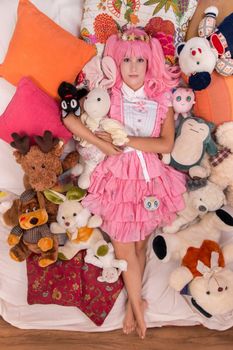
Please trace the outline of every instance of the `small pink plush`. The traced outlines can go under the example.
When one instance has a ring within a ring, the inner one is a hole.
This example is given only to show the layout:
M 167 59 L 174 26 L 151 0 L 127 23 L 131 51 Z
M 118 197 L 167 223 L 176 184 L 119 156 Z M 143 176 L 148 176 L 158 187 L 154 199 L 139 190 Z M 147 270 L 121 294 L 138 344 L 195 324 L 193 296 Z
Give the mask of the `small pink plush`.
M 176 120 L 180 114 L 183 118 L 187 118 L 191 114 L 189 113 L 191 110 L 194 103 L 195 105 L 195 95 L 192 89 L 191 88 L 179 87 L 174 91 L 172 100 L 173 106 L 175 112 L 174 117 L 175 121 Z

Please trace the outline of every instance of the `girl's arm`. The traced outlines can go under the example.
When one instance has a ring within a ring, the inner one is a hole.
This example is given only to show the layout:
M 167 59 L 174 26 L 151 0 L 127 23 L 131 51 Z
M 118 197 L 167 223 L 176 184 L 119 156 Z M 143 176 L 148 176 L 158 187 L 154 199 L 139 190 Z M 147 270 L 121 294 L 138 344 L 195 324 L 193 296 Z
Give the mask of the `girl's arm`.
M 167 111 L 167 116 L 162 126 L 161 133 L 160 137 L 142 137 L 128 136 L 129 142 L 125 145 L 145 152 L 162 153 L 170 153 L 173 147 L 175 130 L 174 123 L 174 112 L 172 108 L 169 108 L 168 113 Z M 95 134 L 102 139 L 106 141 L 112 142 L 111 135 L 105 132 L 99 132 Z
M 104 154 L 109 155 L 116 155 L 122 152 L 119 148 L 113 145 L 112 143 L 105 141 L 98 137 L 94 134 L 83 124 L 82 124 L 81 120 L 72 114 L 69 114 L 63 121 L 66 128 L 74 134 L 82 139 L 84 139 L 88 142 L 94 145 L 101 150 Z
M 168 110 L 166 118 L 163 124 L 161 129 L 161 133 L 159 137 L 140 137 L 128 136 L 129 140 L 128 144 L 126 145 L 145 152 L 162 153 L 170 153 L 172 150 L 174 143 L 175 128 L 174 123 L 174 114 L 173 109 L 172 107 L 168 109 Z

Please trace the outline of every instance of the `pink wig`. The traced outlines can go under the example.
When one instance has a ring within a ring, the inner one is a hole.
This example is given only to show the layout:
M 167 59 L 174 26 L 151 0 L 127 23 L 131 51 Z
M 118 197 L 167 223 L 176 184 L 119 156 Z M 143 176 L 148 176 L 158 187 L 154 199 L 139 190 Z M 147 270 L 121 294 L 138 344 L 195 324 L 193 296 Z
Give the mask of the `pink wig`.
M 150 38 L 148 42 L 140 40 L 122 40 L 122 38 L 116 34 L 114 34 L 107 39 L 104 56 L 111 56 L 114 60 L 117 66 L 117 74 L 115 87 L 120 88 L 122 85 L 122 78 L 120 72 L 120 65 L 124 57 L 144 57 L 147 61 L 147 70 L 144 87 L 145 87 L 145 91 L 148 97 L 156 100 L 163 93 L 173 88 L 178 84 L 180 75 L 178 69 L 174 67 L 170 67 L 165 64 L 165 60 L 160 42 L 155 38 Z M 127 36 L 133 33 L 137 36 L 146 35 L 144 30 L 137 28 L 131 28 L 124 32 Z

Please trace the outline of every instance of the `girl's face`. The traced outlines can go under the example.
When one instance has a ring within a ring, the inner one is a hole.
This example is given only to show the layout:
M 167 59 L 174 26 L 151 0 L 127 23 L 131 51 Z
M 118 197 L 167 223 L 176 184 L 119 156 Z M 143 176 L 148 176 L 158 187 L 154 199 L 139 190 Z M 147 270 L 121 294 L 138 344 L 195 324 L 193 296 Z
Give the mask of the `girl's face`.
M 131 89 L 135 91 L 142 87 L 144 84 L 147 67 L 147 60 L 144 58 L 131 56 L 133 57 L 125 57 L 122 61 L 120 66 L 120 70 L 122 78 L 125 84 L 129 86 Z

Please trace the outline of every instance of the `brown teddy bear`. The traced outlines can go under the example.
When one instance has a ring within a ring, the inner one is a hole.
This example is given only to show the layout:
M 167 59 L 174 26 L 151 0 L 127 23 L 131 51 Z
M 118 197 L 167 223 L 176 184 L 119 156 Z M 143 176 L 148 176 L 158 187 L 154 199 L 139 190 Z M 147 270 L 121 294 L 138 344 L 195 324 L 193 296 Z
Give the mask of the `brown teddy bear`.
M 4 214 L 4 219 L 8 221 L 9 225 L 11 220 L 15 222 L 17 217 L 18 222 L 16 226 L 13 227 L 8 237 L 8 244 L 11 246 L 10 253 L 11 258 L 19 262 L 23 261 L 33 252 L 40 255 L 39 264 L 41 267 L 45 267 L 55 262 L 58 256 L 58 246 L 57 237 L 51 232 L 47 223 L 48 219 L 48 215 L 45 209 L 44 195 L 31 189 L 23 192 L 17 201 L 18 207 L 16 213 L 16 204 L 14 207 L 15 212 L 9 211 Z M 8 214 L 11 213 L 11 216 Z

